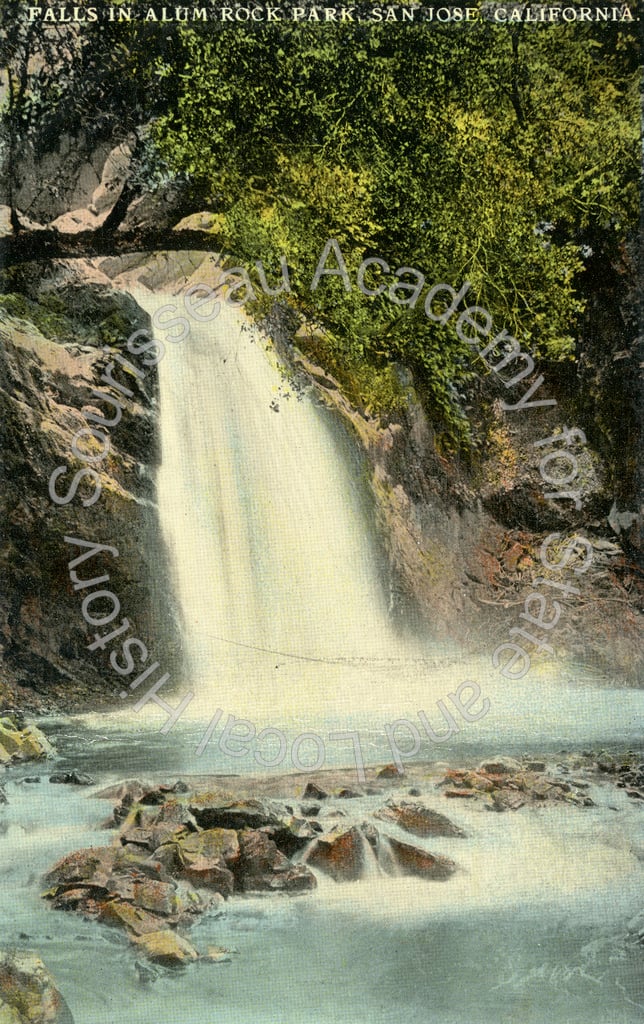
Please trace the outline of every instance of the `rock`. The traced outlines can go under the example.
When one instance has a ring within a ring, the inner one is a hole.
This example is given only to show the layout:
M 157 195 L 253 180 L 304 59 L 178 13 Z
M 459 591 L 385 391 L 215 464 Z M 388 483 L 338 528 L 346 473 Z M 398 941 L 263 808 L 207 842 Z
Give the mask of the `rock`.
M 233 894 L 235 887 L 235 878 L 233 872 L 223 865 L 200 855 L 194 855 L 182 870 L 182 876 L 193 885 L 199 888 L 206 888 L 226 898 Z
M 137 779 L 133 779 L 118 783 L 104 788 L 94 794 L 95 798 L 101 799 L 114 800 L 120 802 L 129 797 L 128 804 L 130 805 L 134 802 L 138 802 L 141 796 L 152 788 L 149 784 Z
M 38 784 L 42 781 L 40 776 L 26 776 L 21 780 L 23 784 Z
M 45 884 L 52 886 L 71 886 L 92 881 L 104 887 L 114 868 L 117 851 L 115 847 L 93 847 L 79 850 L 66 855 L 62 858 L 48 871 L 44 877 Z
M 525 765 L 526 770 L 539 773 L 541 772 L 545 772 L 546 768 L 546 762 L 542 761 L 534 761 L 528 760 Z
M 109 900 L 98 907 L 98 916 L 100 920 L 107 924 L 123 928 L 132 936 L 141 936 L 147 934 L 153 934 L 164 928 L 165 922 L 159 917 L 141 908 L 135 907 L 125 901 L 119 900 Z
M 412 796 L 420 796 L 421 794 L 421 790 L 416 787 L 412 787 L 408 790 L 408 794 Z
M 401 778 L 405 776 L 404 770 L 400 769 L 394 764 L 388 764 L 377 772 L 377 778 L 386 779 L 390 779 Z
M 506 790 L 501 793 L 495 793 L 492 798 L 492 804 L 490 809 L 499 811 L 512 810 L 516 811 L 526 804 L 526 802 L 523 796 L 516 792 Z
M 268 803 L 253 799 L 239 800 L 218 797 L 211 794 L 193 794 L 188 803 L 189 810 L 200 828 L 205 829 L 240 829 L 245 828 L 256 829 L 263 826 L 279 824 L 279 809 Z
M 63 784 L 83 786 L 90 786 L 95 784 L 95 780 L 87 774 L 73 770 L 68 772 L 57 772 L 49 776 L 49 782 L 53 784 Z
M 311 781 L 307 785 L 303 795 L 303 799 L 326 800 L 329 794 Z
M 336 798 L 341 799 L 353 799 L 361 797 L 363 794 L 357 791 L 353 790 L 349 788 L 343 788 L 336 793 Z
M 5 792 L 4 788 L 0 785 L 0 805 L 4 805 L 8 804 L 8 799 Z
M 264 829 L 270 836 L 279 848 L 287 857 L 291 857 L 294 853 L 305 848 L 316 835 L 317 831 L 307 819 L 291 816 L 282 819 L 278 826 L 268 826 Z
M 463 789 L 451 789 L 445 791 L 444 796 L 450 798 L 474 798 L 478 795 L 475 791 L 471 790 Z
M 50 888 L 44 895 L 53 902 L 54 908 L 78 911 L 88 917 L 97 917 L 109 923 L 120 925 L 137 934 L 143 931 L 155 930 L 170 923 L 177 924 L 206 909 L 209 904 L 185 882 L 172 879 L 160 861 L 135 855 L 121 847 L 112 847 L 82 849 L 63 858 L 44 877 Z
M 302 892 L 316 887 L 315 877 L 305 865 L 293 865 L 264 831 L 246 830 L 239 834 L 241 856 L 235 868 L 235 877 L 242 891 L 273 891 Z
M 224 963 L 231 962 L 232 958 L 231 954 L 235 954 L 239 952 L 236 950 L 218 946 L 209 946 L 205 958 L 215 963 Z
M 419 837 L 438 836 L 466 837 L 466 833 L 459 827 L 455 825 L 445 816 L 428 808 L 421 803 L 404 801 L 396 802 L 391 801 L 375 813 L 375 817 L 380 820 L 393 822 L 406 831 Z
M 178 840 L 176 844 L 178 856 L 184 864 L 189 862 L 190 858 L 196 856 L 202 856 L 209 860 L 220 861 L 231 867 L 238 862 L 240 857 L 240 847 L 237 834 L 234 830 L 218 828 L 190 834 Z
M 24 725 L 23 719 L 4 714 L 0 719 L 0 763 L 7 763 L 11 761 L 40 760 L 54 755 L 54 749 L 42 732 L 33 725 Z
M 50 973 L 38 955 L 30 951 L 0 952 L 0 1023 L 5 1024 L 73 1024 L 72 1016 Z
M 199 959 L 199 955 L 189 942 L 172 931 L 163 929 L 155 932 L 150 932 L 134 937 L 132 941 L 151 961 L 166 966 L 176 966 Z
M 310 849 L 306 858 L 307 863 L 329 875 L 336 881 L 356 881 L 362 876 L 364 865 L 363 837 L 359 829 L 355 826 L 350 828 L 337 828 L 331 832 L 318 837 L 314 844 Z
M 448 858 L 440 855 L 434 855 L 418 848 L 388 836 L 391 851 L 398 865 L 404 874 L 435 880 L 447 880 L 457 869 L 455 862 Z
M 180 872 L 182 877 L 194 885 L 211 889 L 226 898 L 234 892 L 235 882 L 231 867 L 239 862 L 240 852 L 237 834 L 234 830 L 215 829 L 187 835 L 156 851 L 155 856 L 160 856 L 169 867 Z M 171 858 L 170 862 L 164 855 L 167 851 Z
M 513 758 L 505 756 L 500 756 L 488 761 L 482 762 L 478 770 L 493 775 L 513 774 L 521 771 L 521 766 L 520 762 Z

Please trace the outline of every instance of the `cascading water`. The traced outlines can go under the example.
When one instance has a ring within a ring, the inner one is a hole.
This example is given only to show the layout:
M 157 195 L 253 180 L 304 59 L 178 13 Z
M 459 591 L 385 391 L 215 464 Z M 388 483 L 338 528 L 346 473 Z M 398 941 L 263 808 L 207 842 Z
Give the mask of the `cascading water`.
M 158 367 L 161 398 L 160 428 L 162 460 L 157 479 L 161 523 L 175 573 L 174 581 L 183 616 L 187 673 L 194 691 L 230 701 L 236 709 L 250 701 L 254 711 L 274 708 L 286 678 L 290 701 L 297 700 L 302 668 L 307 674 L 306 707 L 332 708 L 346 685 L 346 672 L 379 669 L 404 655 L 388 617 L 377 547 L 364 513 L 364 483 L 324 411 L 311 398 L 290 392 L 271 347 L 237 310 L 223 304 L 218 317 L 208 324 L 195 323 L 183 344 L 171 344 L 162 330 L 155 333 L 166 342 L 166 352 Z M 135 289 L 136 300 L 152 316 L 167 302 L 167 297 Z
M 185 686 L 196 693 L 187 716 L 210 717 L 217 708 L 268 725 L 316 727 L 324 721 L 379 723 L 427 710 L 438 732 L 445 732 L 446 723 L 435 707 L 465 679 L 477 680 L 493 711 L 469 729 L 487 742 L 514 741 L 522 731 L 516 709 L 530 722 L 530 736 L 556 736 L 565 722 L 565 742 L 591 734 L 597 721 L 605 723 L 607 735 L 630 736 L 636 696 L 627 692 L 617 703 L 607 687 L 585 694 L 588 717 L 578 715 L 579 695 L 560 672 L 540 673 L 537 687 L 507 681 L 492 668 L 490 654 L 465 661 L 459 652 L 396 634 L 388 614 L 384 572 L 369 515 L 367 489 L 355 457 L 331 416 L 310 397 L 292 392 L 272 346 L 238 310 L 223 302 L 218 316 L 205 322 L 192 319 L 188 336 L 177 345 L 163 328 L 154 330 L 166 349 L 159 363 L 161 464 L 157 478 L 159 515 L 172 566 L 172 585 L 183 619 Z M 153 318 L 174 297 L 142 286 L 136 275 L 119 280 Z M 448 663 L 439 669 L 436 654 Z M 191 280 L 202 280 L 200 267 Z

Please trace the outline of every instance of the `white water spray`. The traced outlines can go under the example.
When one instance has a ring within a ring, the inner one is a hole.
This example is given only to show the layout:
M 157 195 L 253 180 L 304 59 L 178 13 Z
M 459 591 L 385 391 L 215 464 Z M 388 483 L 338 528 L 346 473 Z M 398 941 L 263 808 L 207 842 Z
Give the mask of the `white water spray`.
M 253 715 L 336 711 L 340 700 L 351 709 L 362 707 L 365 684 L 386 672 L 391 696 L 391 668 L 414 656 L 396 636 L 389 619 L 377 546 L 364 512 L 365 485 L 327 411 L 291 390 L 269 342 L 235 309 L 223 304 L 219 316 L 208 324 L 193 323 L 188 339 L 172 345 L 161 330 L 167 351 L 159 363 L 161 460 L 157 483 L 162 532 L 170 550 L 176 591 L 182 611 L 188 683 L 198 696 L 236 713 L 252 707 Z M 169 298 L 139 290 L 133 292 L 140 305 L 152 316 Z M 356 701 L 347 693 L 358 679 L 361 697 Z

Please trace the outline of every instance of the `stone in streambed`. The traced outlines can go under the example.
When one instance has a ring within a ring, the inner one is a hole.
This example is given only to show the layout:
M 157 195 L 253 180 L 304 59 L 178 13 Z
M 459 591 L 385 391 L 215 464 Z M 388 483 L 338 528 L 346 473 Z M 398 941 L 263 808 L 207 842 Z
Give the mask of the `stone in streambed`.
M 390 801 L 375 813 L 375 817 L 381 820 L 393 822 L 406 831 L 419 837 L 436 836 L 465 837 L 466 833 L 448 818 L 418 802 L 401 801 L 397 802 Z
M 282 853 L 289 857 L 299 851 L 304 849 L 317 834 L 314 824 L 303 818 L 292 815 L 287 817 L 283 817 L 277 825 L 266 826 L 264 830 L 276 844 Z
M 416 876 L 422 878 L 434 880 L 447 880 L 457 869 L 457 865 L 449 858 L 439 855 L 435 855 L 408 844 L 404 843 L 397 839 L 387 836 L 394 857 L 403 874 Z
M 307 785 L 303 795 L 303 799 L 324 800 L 328 798 L 328 793 L 311 781 Z
M 255 829 L 268 825 L 279 825 L 281 809 L 270 803 L 253 799 L 239 800 L 227 798 L 216 794 L 198 793 L 190 795 L 187 805 L 199 828 L 208 830 L 213 829 Z
M 41 731 L 33 725 L 25 725 L 21 718 L 4 715 L 0 720 L 0 763 L 8 763 L 12 761 L 37 760 L 53 756 L 55 752 L 53 747 Z
M 320 812 L 322 806 L 318 803 L 313 803 L 309 804 L 301 804 L 301 814 L 306 817 L 316 817 Z
M 235 887 L 235 875 L 222 864 L 202 856 L 195 854 L 181 871 L 182 877 L 198 888 L 206 888 L 226 898 L 233 894 Z
M 189 834 L 176 841 L 177 854 L 185 862 L 189 861 L 190 857 L 198 855 L 210 860 L 221 861 L 228 865 L 234 865 L 240 859 L 240 847 L 237 832 L 233 830 L 216 828 Z
M 403 778 L 405 775 L 404 769 L 400 769 L 394 764 L 388 764 L 377 772 L 377 778 L 382 779 L 392 779 Z
M 235 878 L 242 891 L 273 891 L 300 892 L 313 889 L 316 885 L 316 878 L 305 865 L 293 865 L 266 833 L 258 830 L 245 830 L 239 834 L 240 850 L 240 857 L 235 867 Z
M 0 952 L 0 1023 L 5 1024 L 73 1024 L 73 1018 L 51 975 L 38 955 L 30 951 Z
M 62 784 L 84 786 L 90 786 L 95 784 L 95 780 L 87 774 L 74 769 L 67 772 L 63 771 L 54 773 L 49 776 L 49 782 L 53 784 Z
M 336 828 L 331 832 L 318 837 L 307 856 L 307 863 L 329 875 L 337 882 L 358 880 L 362 875 L 364 867 L 364 853 L 363 846 L 364 838 L 358 827 L 348 828 Z
M 170 930 L 161 930 L 154 932 L 150 932 L 134 937 L 132 941 L 149 960 L 165 966 L 177 966 L 199 959 L 199 955 L 192 945 L 185 939 Z

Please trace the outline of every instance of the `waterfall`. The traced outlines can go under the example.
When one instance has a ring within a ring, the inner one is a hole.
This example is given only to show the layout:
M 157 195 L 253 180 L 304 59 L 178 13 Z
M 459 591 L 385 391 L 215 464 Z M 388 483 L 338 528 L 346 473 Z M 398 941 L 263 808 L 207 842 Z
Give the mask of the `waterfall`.
M 154 333 L 165 342 L 166 353 L 159 363 L 161 464 L 156 478 L 160 518 L 174 573 L 173 585 L 182 611 L 187 681 L 196 694 L 231 711 L 273 712 L 281 704 L 324 712 L 336 707 L 359 682 L 360 691 L 385 670 L 387 691 L 391 692 L 391 664 L 408 656 L 390 624 L 378 548 L 365 513 L 366 484 L 329 412 L 308 395 L 294 394 L 271 345 L 238 310 L 223 303 L 219 317 L 208 323 L 193 322 L 189 336 L 180 344 L 171 344 L 163 330 Z M 168 300 L 168 296 L 133 288 L 138 303 L 152 316 Z

